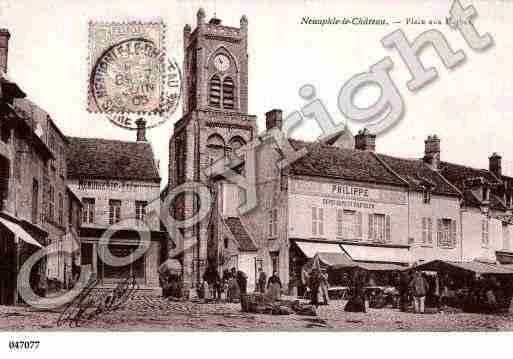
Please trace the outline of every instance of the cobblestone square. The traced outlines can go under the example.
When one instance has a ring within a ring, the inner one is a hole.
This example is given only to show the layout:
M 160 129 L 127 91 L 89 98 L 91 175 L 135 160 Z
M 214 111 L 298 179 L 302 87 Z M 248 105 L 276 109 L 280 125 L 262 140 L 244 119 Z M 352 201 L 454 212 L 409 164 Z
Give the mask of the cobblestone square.
M 370 309 L 368 313 L 348 313 L 343 311 L 345 301 L 331 301 L 328 306 L 320 306 L 316 317 L 295 315 L 274 315 L 242 313 L 239 303 L 214 303 L 174 302 L 161 297 L 143 296 L 136 296 L 117 311 L 102 314 L 94 320 L 82 322 L 79 327 L 71 327 L 66 324 L 60 326 L 56 324 L 60 311 L 42 311 L 28 307 L 0 307 L 0 331 L 56 330 L 63 331 L 97 330 L 114 331 L 146 331 L 150 330 L 169 331 L 288 331 L 296 330 L 307 331 L 329 330 L 334 331 L 509 331 L 513 329 L 513 314 L 490 315 L 469 313 L 447 313 L 425 314 L 403 313 L 393 309 Z

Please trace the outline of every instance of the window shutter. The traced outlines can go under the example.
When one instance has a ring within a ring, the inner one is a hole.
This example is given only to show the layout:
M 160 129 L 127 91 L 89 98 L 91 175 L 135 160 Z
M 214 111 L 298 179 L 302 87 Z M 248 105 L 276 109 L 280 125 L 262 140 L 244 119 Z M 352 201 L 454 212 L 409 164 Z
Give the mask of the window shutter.
M 324 234 L 323 229 L 323 208 L 318 208 L 318 233 L 319 235 L 323 235 Z
M 455 220 L 451 220 L 451 237 L 452 247 L 456 247 L 456 222 Z
M 362 233 L 362 213 L 360 212 L 356 212 L 356 229 L 355 234 L 358 239 L 361 239 L 363 234 Z
M 485 222 L 486 221 L 482 220 L 482 244 L 486 243 L 485 242 Z
M 340 237 L 341 236 L 343 235 L 343 210 L 341 209 L 336 209 L 337 221 L 337 233 Z
M 427 243 L 427 218 L 423 217 L 422 218 L 422 243 L 425 244 Z
M 391 240 L 391 230 L 390 217 L 388 214 L 386 217 L 386 235 L 385 240 L 386 242 L 390 242 Z
M 433 241 L 432 238 L 432 218 L 428 218 L 428 237 L 427 239 L 429 244 L 431 245 Z
M 437 243 L 439 248 L 442 240 L 442 228 L 443 226 L 442 219 L 438 219 L 437 222 Z
M 369 240 L 373 240 L 374 239 L 373 224 L 373 214 L 369 214 L 368 217 L 368 238 Z
M 316 229 L 317 224 L 316 219 L 317 221 L 317 214 L 316 207 L 312 207 L 312 233 L 313 235 L 317 235 L 317 227 Z

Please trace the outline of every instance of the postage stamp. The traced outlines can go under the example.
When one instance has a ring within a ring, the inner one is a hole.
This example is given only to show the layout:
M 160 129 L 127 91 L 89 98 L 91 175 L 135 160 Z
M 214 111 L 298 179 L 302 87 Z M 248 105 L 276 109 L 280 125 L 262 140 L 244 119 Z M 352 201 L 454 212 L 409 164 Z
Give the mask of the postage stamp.
M 87 109 L 92 113 L 105 115 L 108 119 L 117 125 L 128 128 L 136 128 L 136 120 L 142 117 L 146 119 L 146 127 L 154 127 L 163 122 L 176 110 L 181 92 L 181 74 L 177 63 L 169 56 L 165 44 L 165 26 L 163 22 L 91 22 L 89 24 L 89 67 Z

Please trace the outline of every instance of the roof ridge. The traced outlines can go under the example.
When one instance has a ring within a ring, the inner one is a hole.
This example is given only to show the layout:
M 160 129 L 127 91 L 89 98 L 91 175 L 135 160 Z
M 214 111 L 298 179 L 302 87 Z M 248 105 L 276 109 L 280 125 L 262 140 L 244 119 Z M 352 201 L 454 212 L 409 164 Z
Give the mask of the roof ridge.
M 381 159 L 377 153 L 371 152 L 372 155 L 390 172 L 402 181 L 409 187 L 410 185 L 410 183 L 406 180 L 403 178 L 386 163 L 384 159 Z
M 434 170 L 424 163 L 423 164 L 423 165 L 433 172 L 437 174 L 442 180 L 450 186 L 461 196 L 463 196 L 463 193 L 451 182 L 440 173 L 440 171 L 436 171 Z
M 104 141 L 113 142 L 123 143 L 140 144 L 151 145 L 150 142 L 146 141 L 132 141 L 128 140 L 112 139 L 96 137 L 90 137 L 70 136 L 65 136 L 69 139 L 86 140 Z

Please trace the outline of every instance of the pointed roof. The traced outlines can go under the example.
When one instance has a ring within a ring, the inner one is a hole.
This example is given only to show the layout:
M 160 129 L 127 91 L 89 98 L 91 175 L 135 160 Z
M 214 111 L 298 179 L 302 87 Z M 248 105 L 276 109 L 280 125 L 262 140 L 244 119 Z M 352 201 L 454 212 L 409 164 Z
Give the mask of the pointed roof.
M 134 142 L 93 138 L 68 137 L 69 143 L 69 153 L 67 157 L 68 177 L 78 179 L 88 178 L 103 179 L 136 180 L 160 183 L 160 178 L 152 148 L 149 143 L 140 141 Z
M 373 152 L 341 148 L 319 143 L 306 142 L 293 139 L 289 139 L 289 142 L 296 151 L 305 148 L 309 151 L 306 154 L 290 165 L 291 174 L 300 175 L 334 178 L 356 181 L 406 187 L 407 183 L 401 179 L 383 164 Z
M 458 189 L 438 173 L 425 164 L 423 160 L 417 159 L 405 159 L 382 154 L 377 154 L 378 157 L 391 167 L 391 169 L 408 182 L 412 190 L 418 191 L 422 191 L 426 188 L 430 188 L 432 193 L 436 194 L 452 196 L 460 196 L 461 194 Z
M 230 231 L 233 235 L 239 245 L 239 249 L 242 251 L 257 251 L 257 247 L 243 225 L 239 217 L 229 217 L 224 219 L 225 222 Z

